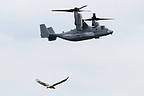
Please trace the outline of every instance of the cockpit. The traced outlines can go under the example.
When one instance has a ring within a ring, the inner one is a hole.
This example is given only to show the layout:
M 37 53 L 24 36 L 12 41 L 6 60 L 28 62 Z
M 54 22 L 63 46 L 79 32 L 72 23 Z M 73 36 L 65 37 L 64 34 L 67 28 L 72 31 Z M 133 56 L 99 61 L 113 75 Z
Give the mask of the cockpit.
M 104 30 L 105 28 L 105 26 L 100 26 L 101 30 Z

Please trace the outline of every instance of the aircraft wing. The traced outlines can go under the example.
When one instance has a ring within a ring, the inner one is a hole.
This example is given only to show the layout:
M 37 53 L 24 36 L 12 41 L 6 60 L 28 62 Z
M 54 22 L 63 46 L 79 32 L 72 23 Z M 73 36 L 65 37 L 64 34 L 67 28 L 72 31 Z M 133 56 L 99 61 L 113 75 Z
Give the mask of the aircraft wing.
M 43 82 L 38 79 L 36 79 L 36 82 L 44 86 L 49 86 L 49 84 Z
M 62 83 L 66 81 L 69 77 L 67 77 L 67 78 L 59 82 L 52 85 L 53 86 L 55 86 Z
M 83 29 L 86 29 L 88 27 L 87 23 L 83 21 Z

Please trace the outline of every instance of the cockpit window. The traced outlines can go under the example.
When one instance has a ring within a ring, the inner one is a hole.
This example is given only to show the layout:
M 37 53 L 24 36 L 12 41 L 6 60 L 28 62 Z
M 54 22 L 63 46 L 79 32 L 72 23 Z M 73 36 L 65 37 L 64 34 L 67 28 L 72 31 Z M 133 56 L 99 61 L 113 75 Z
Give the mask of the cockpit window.
M 101 26 L 101 29 L 104 30 L 105 28 L 105 26 Z

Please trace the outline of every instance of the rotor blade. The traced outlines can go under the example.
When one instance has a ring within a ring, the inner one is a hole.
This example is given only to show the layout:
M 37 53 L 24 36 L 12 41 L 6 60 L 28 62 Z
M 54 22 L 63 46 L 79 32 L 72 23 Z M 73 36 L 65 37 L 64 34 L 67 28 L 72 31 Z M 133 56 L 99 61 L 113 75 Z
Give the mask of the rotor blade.
M 74 9 L 70 9 L 62 10 L 51 10 L 53 11 L 66 12 L 88 12 L 90 11 L 80 10 L 81 9 L 85 7 L 87 7 L 87 5 L 85 5 L 79 8 L 75 7 Z
M 52 11 L 65 12 L 72 12 L 77 11 L 77 10 L 73 9 L 69 9 L 71 10 L 52 10 Z M 88 10 L 78 10 L 78 13 L 79 12 L 91 12 Z
M 88 10 L 79 10 L 79 12 L 91 12 Z
M 88 6 L 89 5 L 85 5 L 79 8 L 77 9 L 81 9 Z
M 101 20 L 114 20 L 110 18 L 91 18 L 89 19 L 83 19 L 86 21 L 90 21 L 94 20 L 98 21 Z
M 97 18 L 95 13 L 93 13 L 93 16 L 89 19 L 85 19 L 83 20 L 88 21 L 97 20 L 95 21 L 104 20 L 114 20 L 111 18 Z
M 65 12 L 73 12 L 73 9 L 68 9 L 70 10 L 51 10 L 54 11 Z
M 84 19 L 84 21 L 91 21 L 93 19 L 89 18 L 91 19 Z
M 111 18 L 96 18 L 96 20 L 114 20 Z

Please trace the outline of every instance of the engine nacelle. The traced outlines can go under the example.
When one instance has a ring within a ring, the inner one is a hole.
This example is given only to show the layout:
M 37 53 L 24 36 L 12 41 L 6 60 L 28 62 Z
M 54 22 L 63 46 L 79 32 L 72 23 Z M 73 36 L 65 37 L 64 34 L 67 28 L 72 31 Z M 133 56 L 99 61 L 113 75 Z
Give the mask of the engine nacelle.
M 82 30 L 83 25 L 82 18 L 81 14 L 77 13 L 75 19 L 75 21 L 76 29 L 80 31 L 81 30 Z

